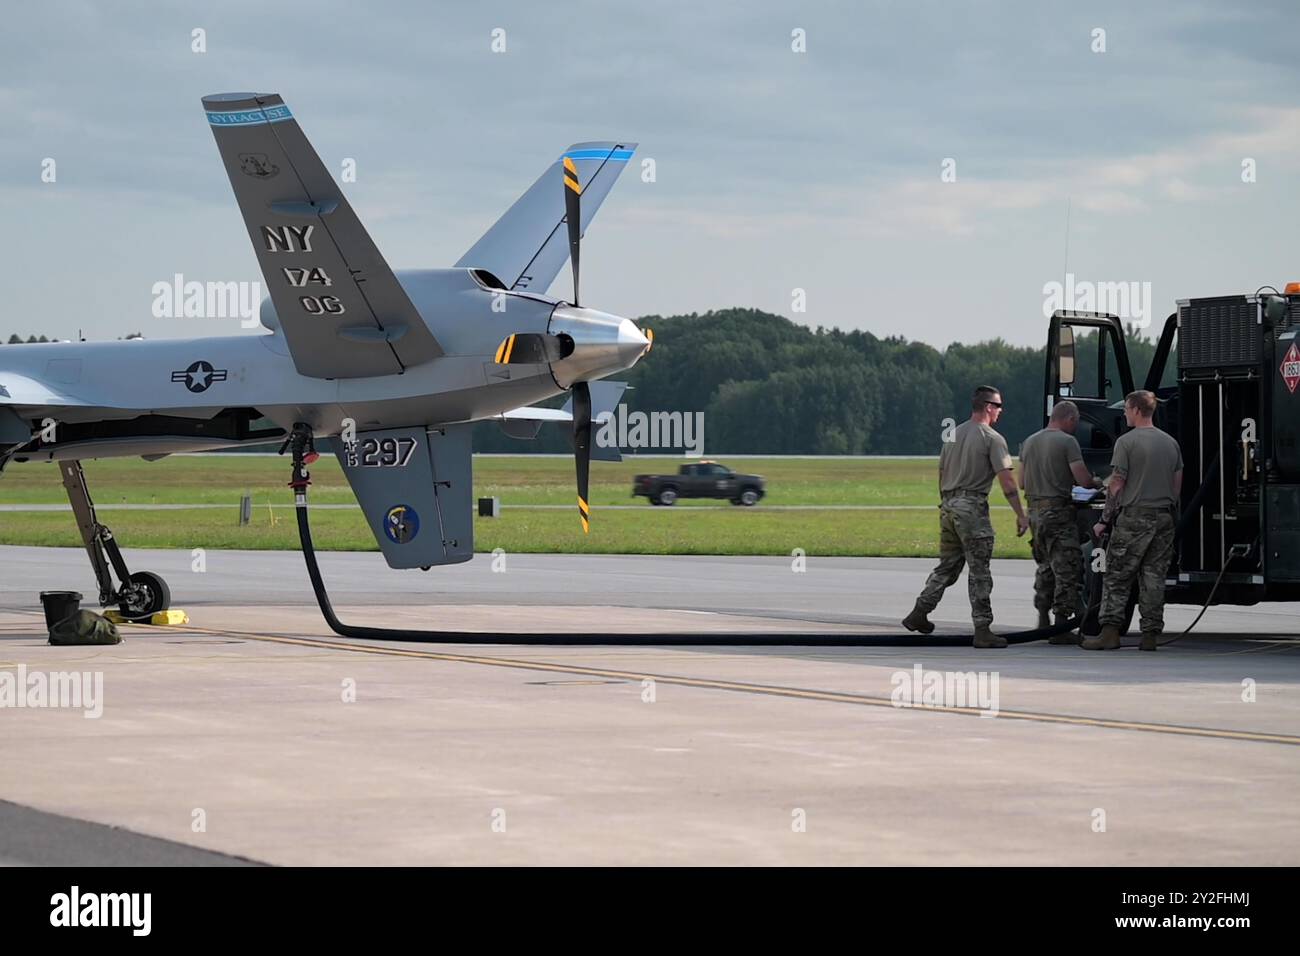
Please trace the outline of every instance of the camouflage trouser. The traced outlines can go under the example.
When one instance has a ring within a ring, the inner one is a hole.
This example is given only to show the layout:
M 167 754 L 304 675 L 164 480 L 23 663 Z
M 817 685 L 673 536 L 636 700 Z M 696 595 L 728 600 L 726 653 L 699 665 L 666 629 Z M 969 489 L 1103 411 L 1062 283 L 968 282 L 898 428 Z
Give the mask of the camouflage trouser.
M 1124 509 L 1119 516 L 1106 546 L 1102 604 L 1099 619 L 1102 625 L 1124 626 L 1127 604 L 1135 578 L 1139 589 L 1138 607 L 1142 634 L 1160 634 L 1163 628 L 1164 585 L 1172 557 L 1175 533 L 1175 519 L 1171 512 L 1153 509 Z
M 1078 526 L 1073 506 L 1069 504 L 1031 502 L 1028 515 L 1032 532 L 1031 547 L 1037 566 L 1034 582 L 1034 606 L 1041 612 L 1052 611 L 1063 617 L 1074 616 L 1080 609 L 1080 594 L 1083 568 Z
M 973 621 L 976 626 L 990 626 L 993 620 L 991 594 L 993 583 L 990 566 L 994 542 L 994 533 L 989 516 L 988 500 L 984 497 L 949 497 L 940 504 L 940 562 L 928 578 L 916 602 L 928 614 L 937 606 L 945 590 L 959 579 L 964 566 L 969 565 L 968 587 Z

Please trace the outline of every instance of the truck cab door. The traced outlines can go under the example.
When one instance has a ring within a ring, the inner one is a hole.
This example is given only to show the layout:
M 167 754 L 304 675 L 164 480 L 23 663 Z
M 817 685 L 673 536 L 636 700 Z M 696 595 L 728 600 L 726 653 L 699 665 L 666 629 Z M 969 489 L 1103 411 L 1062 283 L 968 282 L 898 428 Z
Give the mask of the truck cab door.
M 685 497 L 694 497 L 698 495 L 699 465 L 684 465 L 679 469 L 680 485 L 679 494 Z
M 1158 402 L 1155 425 L 1180 440 L 1180 429 L 1179 387 L 1176 381 L 1168 385 L 1163 384 L 1166 379 L 1166 371 L 1177 338 L 1178 322 L 1178 312 L 1168 316 L 1157 345 L 1143 388 L 1152 392 L 1157 396 Z
M 734 473 L 724 466 L 714 464 L 712 468 L 712 487 L 711 491 L 712 497 L 722 499 L 734 497 L 736 483 Z
M 1109 465 L 1115 441 L 1127 429 L 1123 409 L 1124 397 L 1135 389 L 1126 347 L 1124 329 L 1117 316 L 1099 313 L 1058 310 L 1051 317 L 1046 353 L 1044 425 L 1058 401 L 1069 399 L 1080 408 L 1080 422 L 1076 433 L 1087 467 L 1095 473 L 1104 473 Z

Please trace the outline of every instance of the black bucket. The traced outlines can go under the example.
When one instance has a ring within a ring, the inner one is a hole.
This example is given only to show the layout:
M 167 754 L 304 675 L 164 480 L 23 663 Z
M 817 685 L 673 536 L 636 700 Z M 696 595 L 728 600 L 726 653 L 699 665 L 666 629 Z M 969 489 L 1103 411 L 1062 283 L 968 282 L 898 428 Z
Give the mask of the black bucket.
M 40 598 L 44 611 L 47 627 L 51 627 L 74 614 L 79 610 L 79 606 L 83 596 L 80 592 L 72 591 L 44 591 L 40 593 Z

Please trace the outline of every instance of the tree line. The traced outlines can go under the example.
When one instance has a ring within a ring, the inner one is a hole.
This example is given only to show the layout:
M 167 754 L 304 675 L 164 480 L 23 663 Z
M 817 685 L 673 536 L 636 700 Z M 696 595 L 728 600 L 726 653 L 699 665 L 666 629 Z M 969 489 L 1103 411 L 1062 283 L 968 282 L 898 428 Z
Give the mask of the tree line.
M 643 317 L 638 323 L 655 331 L 654 349 L 625 376 L 631 387 L 623 399 L 629 411 L 704 411 L 705 450 L 708 455 L 743 454 L 938 454 L 944 419 L 964 420 L 970 413 L 970 396 L 977 385 L 990 384 L 1002 390 L 1005 407 L 999 427 L 1013 449 L 1044 422 L 1045 347 L 1013 346 L 1000 339 L 972 344 L 953 343 L 943 350 L 895 336 L 881 338 L 869 332 L 807 327 L 777 315 L 750 309 L 729 309 L 701 314 Z M 566 452 L 571 446 L 561 426 L 546 426 L 534 442 L 511 439 L 492 423 L 476 426 L 475 450 L 486 452 Z M 1154 342 L 1129 329 L 1127 346 L 1135 380 L 1142 382 L 1155 349 Z M 1081 337 L 1076 344 L 1077 383 L 1097 381 L 1097 349 Z M 1117 376 L 1107 393 L 1113 401 L 1121 398 Z
M 31 335 L 25 340 L 16 333 L 12 333 L 5 344 L 11 345 L 26 344 L 49 343 L 61 341 L 57 339 L 50 339 L 43 335 L 39 336 Z M 141 332 L 135 332 L 119 338 L 128 340 L 145 338 Z

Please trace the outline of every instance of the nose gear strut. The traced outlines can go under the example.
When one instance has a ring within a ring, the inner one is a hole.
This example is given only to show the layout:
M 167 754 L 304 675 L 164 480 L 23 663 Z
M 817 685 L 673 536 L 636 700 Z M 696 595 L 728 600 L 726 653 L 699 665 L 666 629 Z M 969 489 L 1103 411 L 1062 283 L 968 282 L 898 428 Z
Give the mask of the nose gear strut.
M 131 572 L 110 529 L 99 522 L 80 460 L 69 459 L 60 462 L 60 473 L 99 588 L 99 602 L 101 606 L 117 604 L 123 617 L 129 620 L 146 620 L 157 612 L 168 609 L 170 602 L 170 591 L 164 580 L 152 571 Z M 121 583 L 120 587 L 114 584 L 113 571 Z

